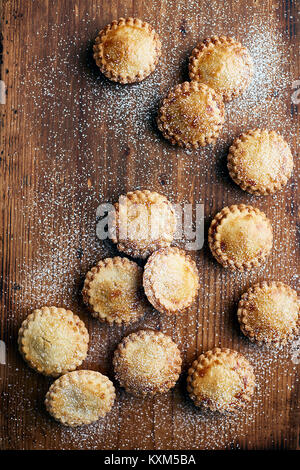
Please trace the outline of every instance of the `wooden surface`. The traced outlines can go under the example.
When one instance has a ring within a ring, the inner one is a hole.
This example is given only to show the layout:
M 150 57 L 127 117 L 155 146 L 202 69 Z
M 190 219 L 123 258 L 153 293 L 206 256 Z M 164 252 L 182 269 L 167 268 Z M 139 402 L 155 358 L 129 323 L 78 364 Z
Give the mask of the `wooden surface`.
M 1 0 L 1 38 L 3 50 L 0 72 L 7 89 L 6 105 L 0 105 L 1 125 L 0 183 L 1 187 L 1 312 L 0 337 L 7 346 L 7 364 L 0 365 L 1 409 L 0 448 L 6 449 L 191 449 L 241 448 L 246 449 L 296 449 L 299 444 L 299 385 L 296 365 L 291 359 L 291 350 L 272 352 L 250 344 L 239 331 L 236 319 L 237 300 L 246 288 L 258 280 L 281 280 L 297 288 L 298 247 L 297 170 L 286 188 L 273 197 L 257 198 L 246 194 L 230 181 L 226 168 L 226 154 L 232 139 L 242 131 L 256 127 L 268 127 L 282 133 L 290 143 L 296 162 L 299 149 L 299 107 L 292 103 L 293 81 L 300 79 L 299 56 L 299 12 L 296 1 L 262 0 L 258 1 L 110 0 Z M 203 203 L 205 207 L 205 239 L 211 218 L 224 206 L 235 203 L 249 203 L 265 211 L 272 221 L 275 241 L 272 255 L 261 269 L 244 275 L 227 272 L 213 260 L 205 243 L 203 249 L 193 254 L 200 272 L 201 284 L 198 302 L 187 315 L 167 318 L 153 311 L 138 323 L 127 328 L 106 326 L 92 319 L 83 305 L 80 292 L 86 271 L 100 258 L 117 253 L 109 241 L 101 242 L 95 237 L 96 209 L 100 202 L 117 200 L 119 195 L 136 188 L 145 188 L 163 193 L 173 202 Z M 132 398 L 117 387 L 117 401 L 111 413 L 93 426 L 71 431 L 54 422 L 44 410 L 44 396 L 52 380 L 39 375 L 28 368 L 17 351 L 17 332 L 22 321 L 32 309 L 43 305 L 68 306 L 86 322 L 91 336 L 91 347 L 83 368 L 98 370 L 112 377 L 111 354 L 123 335 L 146 326 L 169 333 L 181 348 L 184 364 L 182 378 L 174 390 L 164 396 L 146 400 Z M 158 103 L 169 88 L 187 78 L 187 59 L 194 46 L 205 37 L 222 33 L 235 36 L 249 48 L 255 62 L 256 72 L 252 85 L 242 97 L 226 106 L 227 116 L 223 131 L 216 146 L 189 152 L 171 146 L 161 138 L 154 124 Z M 236 349 L 244 353 L 254 365 L 259 385 L 253 403 L 235 417 L 202 412 L 194 407 L 185 394 L 185 376 L 188 366 L 198 353 L 218 345 Z M 155 74 L 140 84 L 124 87 L 109 82 L 101 76 L 93 62 L 91 47 L 98 30 L 120 16 L 136 16 L 150 22 L 160 34 L 163 45 L 163 55 Z

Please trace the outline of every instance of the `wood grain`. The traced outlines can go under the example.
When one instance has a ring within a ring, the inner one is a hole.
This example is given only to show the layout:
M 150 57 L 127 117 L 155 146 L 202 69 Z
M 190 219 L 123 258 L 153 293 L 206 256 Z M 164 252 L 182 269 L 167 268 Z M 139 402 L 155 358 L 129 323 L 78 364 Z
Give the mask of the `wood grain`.
M 278 279 L 296 287 L 299 259 L 297 228 L 299 221 L 296 167 L 293 179 L 284 190 L 272 197 L 258 198 L 246 194 L 231 182 L 226 169 L 226 154 L 233 137 L 252 127 L 269 127 L 282 133 L 290 143 L 296 162 L 299 149 L 299 107 L 291 101 L 293 81 L 300 78 L 299 49 L 299 9 L 296 1 L 262 0 L 218 2 L 214 1 L 50 0 L 0 0 L 2 58 L 0 71 L 7 88 L 6 105 L 0 105 L 1 263 L 1 312 L 0 337 L 7 345 L 7 365 L 0 365 L 0 448 L 5 449 L 278 449 L 296 449 L 299 445 L 299 386 L 297 370 L 289 351 L 271 352 L 251 344 L 239 332 L 235 315 L 238 298 L 245 289 L 260 279 Z M 235 203 L 249 203 L 265 211 L 273 222 L 275 243 L 272 255 L 262 269 L 242 276 L 227 272 L 212 259 L 205 241 L 203 249 L 193 253 L 200 272 L 201 284 L 198 302 L 187 315 L 167 318 L 153 311 L 132 327 L 108 327 L 91 318 L 83 305 L 80 292 L 86 271 L 103 256 L 117 252 L 109 242 L 100 242 L 95 235 L 96 209 L 100 202 L 115 201 L 119 195 L 136 188 L 146 188 L 164 193 L 173 202 L 203 203 L 205 212 L 205 239 L 211 218 L 224 206 Z M 17 351 L 16 338 L 21 322 L 31 310 L 44 304 L 65 306 L 78 313 L 88 326 L 91 338 L 91 349 L 82 367 L 101 371 L 112 377 L 111 358 L 113 350 L 124 335 L 145 326 L 155 328 L 171 335 L 182 351 L 184 367 L 183 376 L 176 388 L 167 395 L 148 400 L 137 400 L 117 387 L 117 403 L 107 418 L 88 428 L 71 431 L 54 422 L 44 410 L 43 399 L 52 380 L 30 371 Z M 187 59 L 194 46 L 207 36 L 221 33 L 233 35 L 246 44 L 257 58 L 259 75 L 252 91 L 227 106 L 227 117 L 222 136 L 215 147 L 192 152 L 172 147 L 160 137 L 154 122 L 159 100 L 170 87 L 187 79 Z M 215 415 L 195 409 L 185 393 L 185 376 L 188 366 L 197 354 L 217 345 L 234 348 L 244 353 L 254 365 L 258 380 L 258 388 L 252 405 L 236 417 Z M 96 68 L 91 55 L 91 46 L 98 30 L 120 16 L 136 16 L 149 21 L 160 34 L 163 45 L 163 57 L 155 73 L 141 84 L 123 88 L 104 79 Z M 274 38 L 268 53 L 264 44 L 264 36 Z

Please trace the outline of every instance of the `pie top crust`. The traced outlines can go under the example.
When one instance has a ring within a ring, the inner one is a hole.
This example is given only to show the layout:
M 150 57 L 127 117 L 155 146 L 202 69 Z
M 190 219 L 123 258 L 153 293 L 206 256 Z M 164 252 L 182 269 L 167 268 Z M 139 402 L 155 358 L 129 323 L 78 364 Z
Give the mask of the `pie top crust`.
M 157 331 L 149 330 L 141 330 L 136 333 L 131 334 L 122 340 L 115 352 L 113 362 L 116 377 L 122 387 L 128 392 L 136 396 L 149 396 L 161 393 L 165 393 L 170 389 L 174 387 L 179 377 L 182 362 L 179 349 L 169 336 Z
M 288 144 L 280 135 L 273 131 L 255 129 L 243 134 L 235 140 L 229 150 L 228 161 L 228 167 L 231 178 L 244 190 L 252 194 L 259 195 L 265 195 L 273 193 L 285 186 L 293 170 L 293 157 Z
M 41 309 L 37 309 L 24 320 L 19 331 L 18 340 L 19 349 L 23 357 L 33 369 L 45 375 L 56 377 L 69 371 L 76 369 L 83 361 L 86 357 L 88 348 L 89 337 L 88 332 L 84 324 L 77 315 L 75 315 L 69 310 L 63 308 L 49 307 L 42 307 Z
M 215 143 L 218 136 L 223 125 L 225 117 L 225 111 L 224 104 L 221 98 L 213 89 L 202 83 L 194 82 L 185 82 L 172 89 L 163 101 L 159 111 L 157 122 L 160 130 L 165 138 L 169 140 L 172 144 L 190 148 L 196 148 Z
M 134 262 L 126 258 L 115 257 L 105 259 L 101 261 L 87 273 L 84 284 L 83 293 L 84 301 L 88 305 L 93 316 L 109 323 L 128 323 L 136 321 L 149 309 L 149 305 L 144 294 L 142 281 L 143 277 L 143 269 Z
M 161 43 L 157 34 L 149 24 L 139 19 L 130 17 L 125 19 L 121 17 L 118 21 L 114 21 L 102 30 L 97 37 L 93 48 L 94 52 L 94 58 L 102 73 L 111 80 L 123 84 L 137 82 L 141 81 L 153 72 L 161 54 Z
M 254 392 L 255 382 L 255 378 L 253 368 L 245 357 L 234 350 L 216 348 L 201 355 L 193 363 L 188 372 L 187 387 L 189 393 L 196 406 L 203 406 L 209 408 L 214 411 L 224 412 L 228 411 L 233 412 L 249 403 Z
M 173 239 L 176 228 L 176 216 L 175 211 L 172 205 L 165 196 L 148 190 L 137 190 L 120 197 L 119 202 L 115 204 L 115 211 L 112 215 L 110 235 L 113 242 L 117 244 L 118 250 L 124 252 L 133 257 L 146 259 L 153 252 L 158 249 L 170 245 Z
M 207 84 L 222 96 L 225 101 L 229 101 L 241 94 L 246 89 L 250 82 L 253 74 L 253 63 L 250 55 L 247 49 L 230 37 L 222 36 L 219 37 L 215 36 L 205 40 L 193 50 L 190 58 L 189 69 L 190 79 Z
M 161 249 L 152 254 L 145 265 L 143 279 L 144 290 L 149 301 L 159 312 L 169 314 L 176 314 L 187 309 L 194 301 L 198 291 L 199 285 L 199 274 L 195 263 L 189 255 L 183 250 L 173 247 Z
M 223 208 L 214 218 L 209 229 L 208 237 L 209 245 L 213 255 L 224 267 L 241 271 L 254 268 L 261 265 L 271 250 L 273 241 L 272 227 L 269 220 L 264 213 L 258 209 L 248 205 L 241 204 Z
M 241 297 L 238 308 L 238 318 L 242 332 L 252 341 L 256 341 L 259 343 L 271 343 L 277 346 L 281 344 L 285 344 L 299 334 L 300 321 L 299 312 L 300 305 L 296 291 L 281 282 L 266 282 L 264 281 L 253 286 L 245 293 Z
M 73 427 L 92 423 L 107 414 L 112 408 L 115 398 L 115 390 L 111 381 L 105 376 L 98 372 L 87 370 L 81 370 L 68 373 L 60 377 L 51 385 L 49 390 L 46 395 L 45 404 L 48 411 L 56 420 L 67 426 Z

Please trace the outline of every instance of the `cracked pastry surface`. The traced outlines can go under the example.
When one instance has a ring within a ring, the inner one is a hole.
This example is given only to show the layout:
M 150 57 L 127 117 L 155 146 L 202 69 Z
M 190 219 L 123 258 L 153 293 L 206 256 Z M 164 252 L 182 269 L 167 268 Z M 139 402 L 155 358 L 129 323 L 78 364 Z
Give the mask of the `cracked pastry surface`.
M 58 421 L 64 425 L 74 427 L 89 424 L 106 415 L 112 408 L 115 398 L 115 390 L 111 381 L 104 375 L 98 372 L 87 370 L 81 370 L 68 373 L 58 378 L 50 387 L 45 399 L 46 410 Z
M 84 283 L 83 294 L 84 301 L 88 305 L 93 316 L 109 323 L 128 323 L 136 321 L 149 309 L 149 305 L 144 294 L 142 281 L 143 275 L 143 269 L 134 262 L 126 258 L 115 257 L 105 259 L 100 261 L 88 272 Z
M 281 344 L 285 344 L 299 334 L 300 320 L 299 316 L 300 306 L 296 291 L 291 288 L 287 285 L 281 282 L 268 282 L 264 281 L 253 286 L 246 292 L 242 296 L 239 303 L 237 315 L 242 332 L 252 341 L 260 343 L 271 343 L 277 346 Z
M 144 290 L 149 301 L 159 312 L 169 314 L 176 314 L 187 309 L 194 301 L 198 291 L 199 285 L 199 274 L 195 263 L 189 255 L 185 251 L 175 247 L 168 247 L 170 248 L 161 249 L 153 253 L 145 265 L 143 279 Z
M 249 403 L 254 392 L 255 384 L 255 377 L 252 366 L 243 355 L 235 351 L 228 349 L 216 348 L 201 355 L 193 363 L 188 372 L 187 385 L 187 389 L 191 398 L 194 402 L 196 406 L 209 408 L 213 411 L 226 412 L 234 412 L 244 407 Z
M 89 337 L 88 332 L 84 324 L 77 315 L 75 315 L 69 310 L 63 308 L 49 307 L 43 307 L 32 312 L 23 322 L 19 331 L 18 342 L 20 352 L 27 363 L 35 370 L 45 375 L 56 377 L 69 371 L 76 369 L 83 361 L 86 357 L 88 348 Z
M 125 196 L 120 196 L 119 202 L 115 204 L 115 212 L 111 212 L 111 226 L 110 235 L 113 242 L 117 244 L 118 250 L 124 252 L 132 257 L 145 259 L 154 251 L 170 245 L 173 239 L 176 228 L 176 215 L 173 207 L 166 197 L 158 193 L 147 190 L 137 190 L 132 192 L 128 192 Z
M 208 234 L 208 239 L 210 248 L 213 255 L 219 263 L 228 268 L 241 271 L 254 268 L 262 264 L 272 248 L 273 239 L 272 228 L 269 220 L 264 213 L 258 209 L 248 205 L 241 204 L 223 208 L 215 217 L 210 226 Z
M 195 48 L 192 52 L 189 63 L 189 71 L 190 79 L 207 84 L 222 96 L 225 101 L 229 101 L 241 94 L 248 86 L 251 81 L 253 73 L 253 62 L 251 57 L 246 48 L 232 38 L 224 36 L 214 36 L 205 40 Z
M 190 148 L 196 148 L 215 143 L 223 125 L 225 117 L 225 111 L 224 104 L 221 98 L 213 89 L 202 83 L 194 82 L 184 82 L 171 89 L 160 107 L 157 120 L 158 126 L 164 137 L 169 140 L 172 144 Z
M 118 21 L 114 21 L 101 30 L 97 37 L 93 48 L 94 52 L 94 58 L 102 73 L 110 80 L 124 84 L 129 83 L 138 82 L 144 79 L 154 71 L 161 54 L 161 43 L 157 34 L 149 24 L 139 19 L 130 17 L 125 19 L 121 17 Z
M 286 185 L 292 173 L 293 167 L 293 157 L 288 144 L 280 135 L 273 131 L 255 129 L 242 134 L 240 137 L 235 140 L 229 150 L 228 159 L 228 167 L 231 178 L 244 190 L 252 194 L 259 195 L 264 195 L 271 194 L 279 190 Z
M 128 392 L 136 396 L 152 396 L 161 393 L 165 393 L 170 389 L 174 387 L 179 377 L 182 362 L 179 349 L 170 337 L 158 331 L 148 330 L 141 330 L 124 338 L 115 351 L 113 361 L 115 375 L 120 384 Z

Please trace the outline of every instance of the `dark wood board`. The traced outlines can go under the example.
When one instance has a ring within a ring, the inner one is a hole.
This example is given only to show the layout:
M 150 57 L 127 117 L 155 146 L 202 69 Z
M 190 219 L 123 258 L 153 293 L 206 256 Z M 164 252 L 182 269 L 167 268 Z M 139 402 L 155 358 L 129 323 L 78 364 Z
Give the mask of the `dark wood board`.
M 293 449 L 299 448 L 299 385 L 295 355 L 290 349 L 270 351 L 252 344 L 240 334 L 236 319 L 237 301 L 246 288 L 259 280 L 281 280 L 296 288 L 299 260 L 297 225 L 299 221 L 297 187 L 300 120 L 295 81 L 300 79 L 299 48 L 299 3 L 295 0 L 226 1 L 206 0 L 135 0 L 0 0 L 2 57 L 0 72 L 7 89 L 6 104 L 0 104 L 1 270 L 1 313 L 0 336 L 7 348 L 6 365 L 0 365 L 1 416 L 0 447 L 6 449 Z M 132 327 L 110 327 L 92 318 L 84 307 L 80 293 L 85 273 L 98 259 L 118 253 L 109 241 L 102 242 L 96 238 L 96 208 L 101 202 L 116 201 L 119 195 L 138 188 L 146 188 L 163 193 L 174 203 L 203 203 L 205 215 L 205 243 L 202 249 L 192 253 L 200 272 L 201 283 L 198 302 L 187 315 L 167 317 L 152 311 Z M 44 408 L 44 396 L 52 380 L 37 374 L 28 368 L 17 351 L 16 338 L 21 322 L 33 309 L 43 305 L 65 306 L 77 313 L 87 324 L 91 338 L 90 352 L 82 367 L 100 371 L 112 377 L 111 358 L 113 350 L 124 335 L 147 326 L 170 334 L 180 347 L 183 358 L 183 375 L 176 388 L 165 396 L 144 400 L 131 397 L 117 386 L 117 401 L 110 415 L 91 426 L 71 431 L 51 420 Z M 226 123 L 216 146 L 188 152 L 171 146 L 160 137 L 154 121 L 158 103 L 170 87 L 187 79 L 187 59 L 194 46 L 205 37 L 222 33 L 236 37 L 248 47 L 254 59 L 256 70 L 252 85 L 241 97 L 226 106 Z M 252 405 L 235 416 L 221 416 L 196 409 L 185 393 L 185 375 L 190 362 L 201 352 L 218 345 L 236 349 L 245 354 L 255 367 L 258 386 Z M 91 46 L 99 29 L 120 16 L 136 16 L 150 22 L 161 36 L 163 47 L 162 59 L 153 75 L 140 84 L 123 86 L 111 83 L 100 74 L 92 59 Z M 266 127 L 280 131 L 291 145 L 296 166 L 293 178 L 285 189 L 274 196 L 258 198 L 245 193 L 230 181 L 226 167 L 226 155 L 233 138 L 243 131 L 257 127 Z M 207 247 L 207 229 L 213 216 L 223 207 L 235 203 L 249 203 L 263 210 L 271 219 L 274 230 L 274 250 L 262 269 L 245 274 L 229 273 L 214 261 Z

